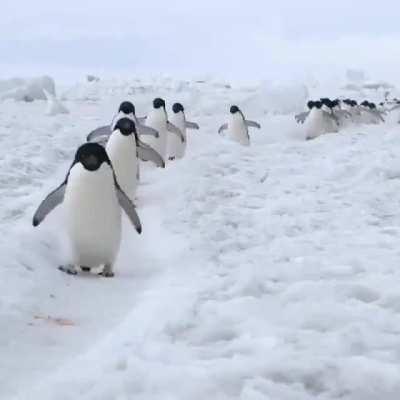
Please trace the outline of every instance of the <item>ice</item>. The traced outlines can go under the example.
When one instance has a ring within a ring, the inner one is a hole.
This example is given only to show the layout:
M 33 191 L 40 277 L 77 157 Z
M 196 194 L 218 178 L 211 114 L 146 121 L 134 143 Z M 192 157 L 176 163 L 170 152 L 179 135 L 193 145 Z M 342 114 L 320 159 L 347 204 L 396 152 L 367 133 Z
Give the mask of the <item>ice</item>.
M 299 86 L 282 89 L 273 108 L 263 86 L 239 86 L 208 78 L 201 82 L 164 79 L 106 80 L 79 83 L 65 89 L 60 97 L 71 113 L 45 116 L 42 102 L 18 103 L 8 100 L 0 104 L 1 171 L 0 247 L 1 251 L 0 308 L 0 399 L 39 400 L 215 399 L 266 400 L 358 400 L 397 400 L 400 389 L 398 338 L 400 331 L 399 260 L 400 218 L 397 199 L 400 188 L 400 167 L 398 162 L 399 130 L 395 120 L 377 126 L 353 125 L 336 134 L 326 134 L 306 143 L 303 128 L 295 123 L 293 113 L 305 95 Z M 43 197 L 63 180 L 77 146 L 82 143 L 90 130 L 110 121 L 121 100 L 133 100 L 139 116 L 146 114 L 155 96 L 165 96 L 168 110 L 175 101 L 181 101 L 189 118 L 200 122 L 200 131 L 188 131 L 188 153 L 184 159 L 168 164 L 165 170 L 143 167 L 137 202 L 144 233 L 139 237 L 125 220 L 123 243 L 112 280 L 86 276 L 70 277 L 56 270 L 68 253 L 63 225 L 62 205 L 37 229 L 30 227 L 32 214 Z M 251 147 L 245 148 L 216 133 L 234 102 L 252 119 L 259 121 L 263 129 L 251 131 Z

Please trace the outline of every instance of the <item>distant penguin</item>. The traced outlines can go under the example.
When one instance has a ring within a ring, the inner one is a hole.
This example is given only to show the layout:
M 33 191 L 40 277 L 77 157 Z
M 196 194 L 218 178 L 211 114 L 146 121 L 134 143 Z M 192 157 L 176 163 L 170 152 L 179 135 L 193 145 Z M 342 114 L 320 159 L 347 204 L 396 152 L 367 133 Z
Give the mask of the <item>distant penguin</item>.
M 72 250 L 72 265 L 59 267 L 59 269 L 70 274 L 77 274 L 79 268 L 87 272 L 94 267 L 104 266 L 102 275 L 108 277 L 113 277 L 113 266 L 119 250 L 121 238 L 121 208 L 124 210 L 136 230 L 140 234 L 142 230 L 141 224 L 134 205 L 118 184 L 111 162 L 104 147 L 96 143 L 86 143 L 77 150 L 74 160 L 63 183 L 46 197 L 37 210 L 33 218 L 33 225 L 38 226 L 51 211 L 60 204 L 64 203 L 66 214 L 66 224 Z
M 306 132 L 306 139 L 309 140 L 313 139 L 325 133 L 326 133 L 326 120 L 323 109 L 322 110 L 323 105 L 321 101 L 317 101 L 313 102 L 309 102 L 310 112 L 307 118 L 305 126 Z
M 381 112 L 379 112 L 376 106 L 376 104 L 365 100 L 360 104 L 360 108 L 361 114 L 360 122 L 367 124 L 373 124 L 375 125 L 380 123 L 381 122 L 385 122 Z
M 339 119 L 336 114 L 335 110 L 338 104 L 339 103 L 328 98 L 321 98 L 320 101 L 322 104 L 321 110 L 325 113 L 327 114 L 325 115 L 330 117 L 331 118 L 326 118 L 325 123 L 325 128 L 326 132 L 328 132 L 335 133 L 339 131 Z
M 187 121 L 185 115 L 184 108 L 181 103 L 175 103 L 172 108 L 173 113 L 170 119 L 171 123 L 180 129 L 185 139 L 184 143 L 175 135 L 169 132 L 168 141 L 168 154 L 170 160 L 179 159 L 183 158 L 185 154 L 187 144 L 187 140 L 186 129 L 194 129 L 198 130 L 199 128 L 198 124 L 191 122 Z
M 142 151 L 144 146 L 148 151 L 149 147 L 141 143 L 138 138 L 135 124 L 132 119 L 122 118 L 116 122 L 113 133 L 110 136 L 106 145 L 106 151 L 112 163 L 118 182 L 122 189 L 133 202 L 134 200 L 138 182 L 138 153 Z M 159 166 L 164 168 L 165 164 L 161 157 L 154 150 L 150 149 L 154 155 L 150 159 L 155 162 Z
M 230 106 L 230 114 L 228 122 L 224 124 L 219 128 L 218 133 L 221 134 L 223 130 L 228 130 L 228 134 L 231 139 L 245 146 L 250 146 L 250 139 L 248 131 L 248 127 L 254 127 L 260 129 L 261 127 L 259 123 L 250 120 L 246 120 L 241 110 L 235 105 Z
M 167 158 L 167 150 L 168 132 L 175 134 L 183 144 L 185 142 L 185 138 L 181 130 L 169 121 L 165 107 L 165 101 L 160 98 L 156 98 L 153 102 L 153 108 L 145 118 L 141 119 L 141 123 L 145 119 L 145 125 L 158 131 L 160 137 L 156 138 L 147 136 L 143 137 L 143 141 L 148 144 L 156 150 L 161 156 L 165 161 Z

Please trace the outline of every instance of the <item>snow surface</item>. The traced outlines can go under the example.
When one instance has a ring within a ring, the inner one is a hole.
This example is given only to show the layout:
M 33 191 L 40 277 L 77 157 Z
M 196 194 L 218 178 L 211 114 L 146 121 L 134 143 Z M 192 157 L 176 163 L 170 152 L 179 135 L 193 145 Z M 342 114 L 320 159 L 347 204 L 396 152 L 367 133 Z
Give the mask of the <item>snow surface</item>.
M 295 124 L 293 115 L 267 113 L 264 105 L 253 100 L 261 95 L 257 88 L 230 88 L 215 82 L 175 82 L 167 79 L 156 82 L 84 82 L 65 91 L 61 98 L 71 113 L 45 117 L 43 102 L 21 103 L 6 101 L 0 104 L 1 183 L 0 234 L 1 261 L 0 300 L 0 399 L 45 400 L 209 399 L 272 400 L 346 399 L 351 400 L 397 399 L 400 388 L 399 346 L 400 324 L 399 260 L 400 218 L 398 196 L 400 189 L 400 128 L 393 121 L 381 126 L 356 126 L 338 134 L 328 134 L 306 143 L 304 128 Z M 187 158 L 167 165 L 165 170 L 144 168 L 138 194 L 138 209 L 145 231 L 139 237 L 127 222 L 124 227 L 124 239 L 114 279 L 64 275 L 56 269 L 67 253 L 60 206 L 37 230 L 30 226 L 32 214 L 43 197 L 63 179 L 75 150 L 90 130 L 110 121 L 119 103 L 129 97 L 136 105 L 138 115 L 145 115 L 154 96 L 164 96 L 170 107 L 175 100 L 184 103 L 187 117 L 200 123 L 201 130 L 190 131 Z M 250 132 L 252 144 L 248 149 L 217 135 L 216 130 L 225 120 L 229 104 L 237 103 L 249 119 L 260 121 L 263 130 Z
M 54 78 L 47 76 L 42 76 L 42 77 L 26 79 L 22 78 L 16 78 L 4 80 L 0 80 L 0 100 L 13 99 L 17 101 L 22 101 L 47 100 L 46 90 L 47 93 L 55 96 L 56 92 Z

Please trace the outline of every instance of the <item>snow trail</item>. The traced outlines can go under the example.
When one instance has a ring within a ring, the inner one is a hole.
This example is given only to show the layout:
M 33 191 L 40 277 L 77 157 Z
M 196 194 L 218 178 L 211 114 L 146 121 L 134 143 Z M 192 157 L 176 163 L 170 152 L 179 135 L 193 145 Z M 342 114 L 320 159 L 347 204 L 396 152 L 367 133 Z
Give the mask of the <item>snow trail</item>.
M 5 307 L 0 316 L 11 322 L 8 331 L 0 333 L 0 349 L 5 361 L 0 361 L 0 398 L 54 400 L 199 399 L 372 400 L 378 397 L 395 400 L 400 389 L 398 338 L 400 328 L 398 282 L 400 273 L 398 268 L 400 228 L 397 197 L 400 187 L 400 164 L 397 159 L 400 137 L 396 126 L 358 127 L 307 142 L 293 134 L 293 117 L 269 116 L 259 110 L 253 115 L 264 127 L 251 135 L 252 146 L 245 148 L 218 136 L 216 130 L 225 117 L 221 107 L 212 115 L 210 105 L 197 93 L 192 100 L 200 109 L 194 119 L 201 123 L 201 132 L 190 134 L 187 158 L 168 165 L 165 171 L 143 168 L 144 183 L 139 187 L 139 213 L 143 221 L 144 233 L 140 238 L 126 225 L 121 255 L 116 267 L 116 278 L 111 280 L 66 276 L 54 271 L 62 245 L 49 239 L 60 216 L 56 214 L 41 231 L 24 233 L 28 253 L 22 257 L 29 267 L 35 266 L 35 278 L 28 279 L 25 297 L 12 299 L 12 307 Z M 26 324 L 37 313 L 64 318 L 75 325 L 64 326 L 40 319 L 27 328 Z M 110 99 L 88 110 L 78 112 L 80 117 L 103 113 L 111 103 Z M 228 91 L 210 98 L 210 102 L 229 101 Z M 13 277 L 18 284 L 28 272 L 20 268 L 22 277 Z M 14 319 L 3 312 L 12 310 Z M 72 116 L 77 112 L 68 104 Z

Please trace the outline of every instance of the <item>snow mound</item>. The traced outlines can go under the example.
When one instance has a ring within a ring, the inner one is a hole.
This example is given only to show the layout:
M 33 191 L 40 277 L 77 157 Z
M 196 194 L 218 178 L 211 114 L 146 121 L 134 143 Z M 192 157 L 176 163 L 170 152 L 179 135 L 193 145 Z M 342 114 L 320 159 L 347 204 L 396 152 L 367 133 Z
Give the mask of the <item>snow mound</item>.
M 0 100 L 13 99 L 17 101 L 23 101 L 46 100 L 45 90 L 52 95 L 56 95 L 55 83 L 54 79 L 48 76 L 39 77 L 30 79 L 15 78 L 6 80 L 0 80 Z
M 273 114 L 279 114 L 283 115 L 292 114 L 303 110 L 304 105 L 309 97 L 309 92 L 307 87 L 303 85 L 281 85 L 266 83 L 262 83 L 257 91 L 257 93 L 247 101 L 247 106 L 250 108 L 255 108 L 263 113 L 270 112 Z
M 57 99 L 55 95 L 52 94 L 47 92 L 44 88 L 44 92 L 47 98 L 47 106 L 46 115 L 50 116 L 54 116 L 60 114 L 68 114 L 69 110 Z

